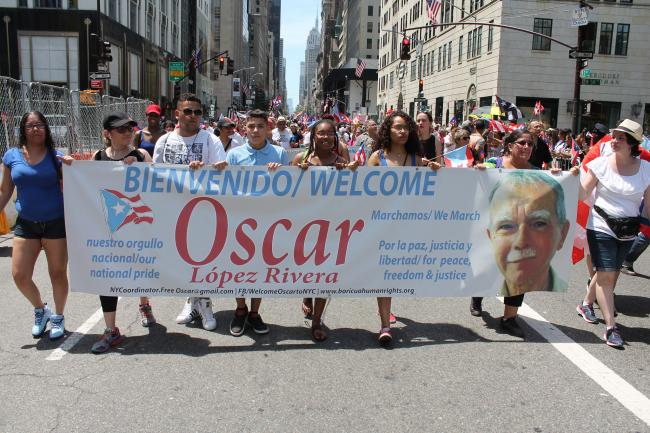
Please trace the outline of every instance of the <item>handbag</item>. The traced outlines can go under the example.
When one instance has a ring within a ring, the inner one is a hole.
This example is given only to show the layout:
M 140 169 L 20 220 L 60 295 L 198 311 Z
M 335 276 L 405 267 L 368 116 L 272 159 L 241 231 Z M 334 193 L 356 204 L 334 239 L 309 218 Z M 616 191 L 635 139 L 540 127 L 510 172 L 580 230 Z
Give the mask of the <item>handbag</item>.
M 632 217 L 610 217 L 603 209 L 596 205 L 592 206 L 597 214 L 601 216 L 606 222 L 608 226 L 618 238 L 630 238 L 634 237 L 639 233 L 640 227 L 640 216 Z

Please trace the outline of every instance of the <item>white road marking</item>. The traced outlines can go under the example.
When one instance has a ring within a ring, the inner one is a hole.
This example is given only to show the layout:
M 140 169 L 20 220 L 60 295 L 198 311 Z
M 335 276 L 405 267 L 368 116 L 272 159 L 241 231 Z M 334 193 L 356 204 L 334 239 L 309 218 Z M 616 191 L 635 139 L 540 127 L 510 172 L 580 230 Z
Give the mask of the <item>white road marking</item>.
M 519 309 L 518 313 L 523 320 L 543 337 L 557 350 L 618 401 L 627 409 L 644 422 L 650 426 L 650 399 L 643 394 L 605 365 L 581 346 L 540 315 L 525 303 Z
M 70 335 L 69 335 L 65 341 L 46 358 L 47 361 L 56 361 L 60 360 L 84 337 L 103 317 L 102 309 L 100 307 L 95 313 L 88 318 L 81 326 Z

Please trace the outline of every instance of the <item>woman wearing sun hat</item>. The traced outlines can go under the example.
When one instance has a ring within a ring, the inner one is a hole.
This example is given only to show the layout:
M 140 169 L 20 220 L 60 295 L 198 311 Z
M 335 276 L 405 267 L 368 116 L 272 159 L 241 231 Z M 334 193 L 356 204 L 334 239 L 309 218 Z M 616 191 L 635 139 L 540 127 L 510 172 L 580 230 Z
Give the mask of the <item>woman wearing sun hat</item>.
M 624 341 L 615 323 L 613 294 L 623 261 L 640 229 L 640 217 L 650 217 L 650 163 L 640 159 L 640 144 L 643 138 L 641 125 L 626 118 L 612 131 L 611 154 L 598 157 L 589 163 L 588 171 L 581 181 L 581 200 L 585 200 L 595 189 L 595 202 L 591 209 L 587 227 L 587 238 L 595 272 L 582 303 L 576 307 L 578 313 L 587 322 L 597 324 L 598 322 L 593 310 L 593 303 L 597 300 L 607 326 L 604 338 L 609 346 L 620 348 L 624 347 Z M 642 201 L 645 205 L 640 212 Z

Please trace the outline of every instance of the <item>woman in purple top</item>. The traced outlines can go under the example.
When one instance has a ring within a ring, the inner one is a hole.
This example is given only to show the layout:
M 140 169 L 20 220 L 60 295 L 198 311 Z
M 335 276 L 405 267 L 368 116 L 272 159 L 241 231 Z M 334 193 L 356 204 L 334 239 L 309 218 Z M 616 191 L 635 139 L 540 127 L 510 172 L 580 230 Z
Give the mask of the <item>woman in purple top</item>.
M 50 339 L 56 339 L 64 336 L 64 309 L 68 295 L 66 235 L 65 231 L 61 168 L 59 159 L 64 157 L 55 151 L 54 144 L 47 121 L 42 113 L 34 111 L 23 114 L 19 126 L 19 146 L 8 150 L 3 158 L 3 170 L 0 188 L 0 210 L 4 209 L 16 188 L 17 192 L 16 208 L 18 216 L 14 230 L 12 261 L 12 274 L 16 286 L 34 307 L 35 319 L 32 329 L 32 334 L 36 339 L 44 334 L 48 322 L 50 322 Z M 36 261 L 42 248 L 45 252 L 53 293 L 55 308 L 53 312 L 43 300 L 41 294 L 32 277 Z

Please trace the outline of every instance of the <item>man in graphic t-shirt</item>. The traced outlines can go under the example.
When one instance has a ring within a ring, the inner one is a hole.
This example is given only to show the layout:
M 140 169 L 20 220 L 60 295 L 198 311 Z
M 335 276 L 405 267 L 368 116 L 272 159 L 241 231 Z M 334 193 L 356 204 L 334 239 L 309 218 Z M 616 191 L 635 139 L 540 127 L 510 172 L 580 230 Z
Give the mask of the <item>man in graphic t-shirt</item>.
M 176 111 L 179 127 L 173 131 L 164 135 L 156 142 L 153 159 L 154 163 L 180 164 L 187 165 L 195 170 L 207 164 L 222 168 L 225 167 L 226 154 L 221 143 L 215 135 L 210 133 L 206 130 L 200 128 L 200 122 L 202 114 L 201 101 L 194 94 L 182 94 L 178 101 Z M 217 324 L 212 309 L 210 298 L 197 298 L 193 297 L 187 299 L 182 311 L 176 319 L 178 324 L 187 324 L 201 317 L 203 329 L 210 330 L 215 329 Z

